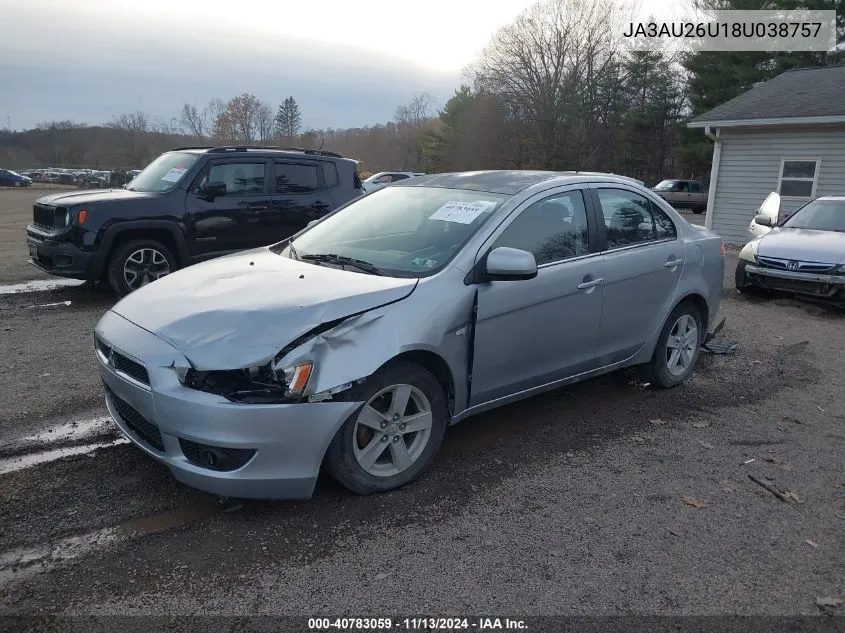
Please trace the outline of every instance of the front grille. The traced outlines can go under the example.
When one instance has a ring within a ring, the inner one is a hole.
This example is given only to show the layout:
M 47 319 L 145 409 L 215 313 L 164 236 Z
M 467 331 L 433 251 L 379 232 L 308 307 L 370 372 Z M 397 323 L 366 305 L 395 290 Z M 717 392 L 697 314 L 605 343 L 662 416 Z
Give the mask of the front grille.
M 95 337 L 95 343 L 97 348 L 104 357 L 108 359 L 112 348 L 108 345 L 98 337 Z
M 144 366 L 116 351 L 112 350 L 112 363 L 116 370 L 121 372 L 144 384 L 149 385 L 149 380 L 148 373 Z
M 40 204 L 35 204 L 33 207 L 33 223 L 37 226 L 46 229 L 55 229 L 56 208 Z
M 201 444 L 179 437 L 179 442 L 182 452 L 188 461 L 197 466 L 208 469 L 221 472 L 235 470 L 245 465 L 253 456 L 257 452 L 253 449 L 243 449 L 225 448 Z
M 164 451 L 163 441 L 160 431 L 156 426 L 145 419 L 139 412 L 126 402 L 120 398 L 106 385 L 105 389 L 113 405 L 121 420 L 133 433 L 137 438 L 161 452 Z
M 835 265 L 831 263 L 810 262 L 768 257 L 758 257 L 758 262 L 761 267 L 796 272 L 819 274 L 831 272 Z

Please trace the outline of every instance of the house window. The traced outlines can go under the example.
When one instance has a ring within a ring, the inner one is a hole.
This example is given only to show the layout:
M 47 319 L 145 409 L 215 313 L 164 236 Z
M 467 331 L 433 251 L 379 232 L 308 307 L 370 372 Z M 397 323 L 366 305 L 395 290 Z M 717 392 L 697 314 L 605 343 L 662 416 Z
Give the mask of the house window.
M 811 198 L 815 196 L 820 161 L 816 159 L 782 159 L 778 190 L 780 195 L 784 197 L 805 198 Z

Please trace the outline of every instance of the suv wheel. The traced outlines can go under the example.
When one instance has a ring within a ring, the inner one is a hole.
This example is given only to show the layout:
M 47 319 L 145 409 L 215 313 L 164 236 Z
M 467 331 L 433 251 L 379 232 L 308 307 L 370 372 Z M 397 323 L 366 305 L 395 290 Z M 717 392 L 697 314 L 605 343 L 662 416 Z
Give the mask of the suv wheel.
M 397 362 L 387 366 L 371 377 L 353 397 L 366 403 L 351 415 L 341 427 L 329 446 L 325 460 L 327 469 L 334 479 L 353 492 L 364 495 L 398 488 L 416 479 L 433 461 L 441 445 L 446 429 L 448 411 L 443 389 L 432 374 L 414 363 Z
M 133 240 L 117 246 L 109 260 L 107 273 L 110 285 L 119 296 L 124 296 L 178 269 L 178 263 L 175 257 L 166 246 L 156 240 Z

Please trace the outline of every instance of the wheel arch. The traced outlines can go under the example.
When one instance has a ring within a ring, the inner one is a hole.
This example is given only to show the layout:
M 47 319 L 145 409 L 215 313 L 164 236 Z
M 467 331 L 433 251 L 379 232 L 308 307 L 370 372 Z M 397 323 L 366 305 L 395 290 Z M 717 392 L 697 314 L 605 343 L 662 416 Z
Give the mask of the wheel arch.
M 133 239 L 147 239 L 161 241 L 177 258 L 180 267 L 187 266 L 190 262 L 190 258 L 185 237 L 181 230 L 175 223 L 166 221 L 138 221 L 117 224 L 109 228 L 106 232 L 100 249 L 101 255 L 97 262 L 96 276 L 101 277 L 106 274 L 109 260 L 117 248 L 122 244 Z
M 402 352 L 380 366 L 377 372 L 393 362 L 406 361 L 419 365 L 431 373 L 443 389 L 447 401 L 450 418 L 454 411 L 455 384 L 453 373 L 446 360 L 441 355 L 429 350 L 415 349 Z

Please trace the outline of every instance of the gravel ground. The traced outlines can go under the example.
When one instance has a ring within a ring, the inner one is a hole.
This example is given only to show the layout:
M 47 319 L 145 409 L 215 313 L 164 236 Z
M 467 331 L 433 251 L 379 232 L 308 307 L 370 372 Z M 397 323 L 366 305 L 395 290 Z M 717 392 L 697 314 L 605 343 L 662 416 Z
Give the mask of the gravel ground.
M 449 615 L 483 613 L 517 615 L 818 615 L 817 598 L 845 598 L 845 467 L 842 314 L 786 298 L 751 301 L 728 289 L 721 312 L 727 319 L 722 337 L 740 342 L 736 354 L 719 356 L 703 353 L 697 370 L 685 386 L 662 392 L 637 383 L 631 371 L 610 375 L 480 415 L 450 429 L 437 462 L 424 478 L 400 491 L 372 497 L 354 497 L 326 478 L 311 502 L 250 502 L 237 512 L 222 513 L 210 497 L 175 483 L 168 471 L 125 444 L 0 475 L 0 613 L 131 614 Z M 91 349 L 91 329 L 111 299 L 67 289 L 0 298 L 0 439 L 31 432 L 61 415 L 83 417 L 103 415 Z M 794 495 L 783 501 L 750 479 L 749 475 Z M 27 306 L 66 300 L 72 305 L 44 308 Z M 725 278 L 732 276 L 736 253 L 729 254 Z M 36 562 L 12 562 L 24 553 Z

